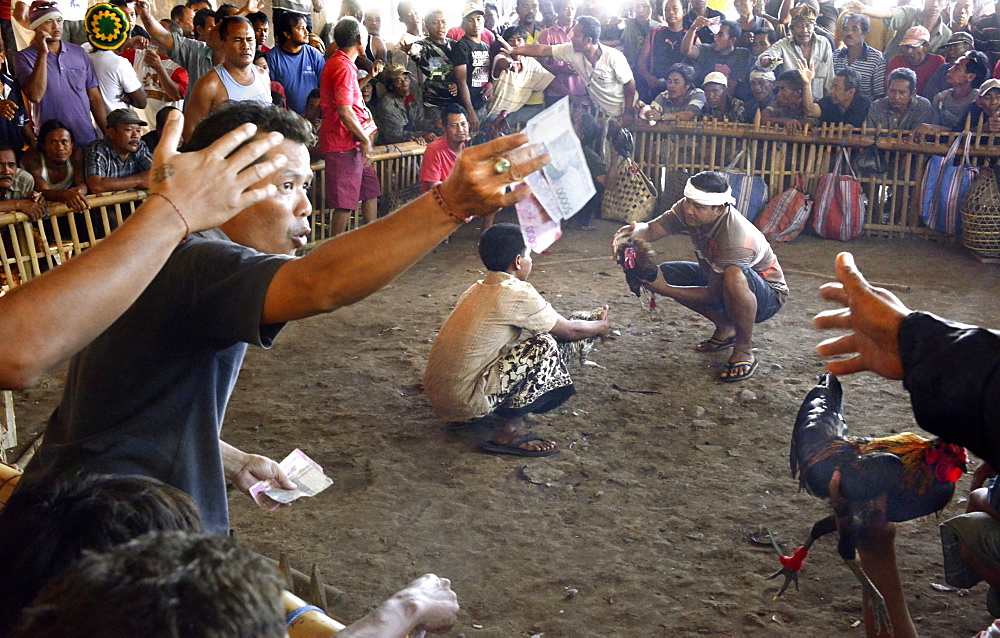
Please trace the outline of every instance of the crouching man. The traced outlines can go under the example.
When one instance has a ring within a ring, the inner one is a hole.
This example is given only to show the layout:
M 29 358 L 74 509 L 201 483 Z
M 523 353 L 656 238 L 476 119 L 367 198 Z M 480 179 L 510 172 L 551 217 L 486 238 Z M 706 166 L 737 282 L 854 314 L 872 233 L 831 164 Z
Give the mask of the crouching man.
M 684 197 L 670 209 L 649 223 L 634 223 L 619 230 L 612 241 L 616 253 L 619 243 L 631 237 L 651 242 L 685 229 L 690 233 L 698 263 L 678 261 L 661 264 L 655 281 L 643 283 L 648 290 L 672 299 L 715 323 L 715 330 L 711 337 L 697 344 L 695 349 L 702 352 L 712 352 L 732 347 L 734 351 L 720 377 L 724 383 L 749 379 L 757 369 L 758 361 L 752 353 L 752 338 L 755 323 L 763 322 L 778 312 L 785 302 L 789 291 L 777 259 L 763 234 L 737 210 L 725 174 L 706 170 L 689 179 L 684 190 Z
M 423 382 L 431 402 L 439 416 L 447 422 L 464 423 L 493 413 L 502 419 L 491 439 L 481 445 L 483 452 L 534 457 L 550 456 L 558 451 L 555 443 L 521 431 L 525 414 L 547 412 L 561 405 L 576 392 L 556 340 L 573 341 L 608 335 L 610 328 L 605 307 L 594 321 L 564 319 L 526 280 L 531 272 L 532 261 L 519 227 L 512 224 L 497 224 L 483 232 L 478 252 L 489 273 L 465 292 L 441 329 L 432 347 Z M 527 330 L 535 335 L 519 343 L 522 330 Z

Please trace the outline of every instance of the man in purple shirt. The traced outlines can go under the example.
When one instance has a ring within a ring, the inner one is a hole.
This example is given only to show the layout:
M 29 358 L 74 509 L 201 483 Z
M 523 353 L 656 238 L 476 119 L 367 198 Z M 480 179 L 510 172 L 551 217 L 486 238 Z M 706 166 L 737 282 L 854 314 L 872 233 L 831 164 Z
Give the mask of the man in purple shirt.
M 26 98 L 40 107 L 39 124 L 53 118 L 66 122 L 78 146 L 85 146 L 98 138 L 90 115 L 104 133 L 106 126 L 106 111 L 96 75 L 88 55 L 82 47 L 61 40 L 63 28 L 63 18 L 55 2 L 36 0 L 31 4 L 29 15 L 30 26 L 36 34 L 29 45 L 15 56 L 15 72 Z

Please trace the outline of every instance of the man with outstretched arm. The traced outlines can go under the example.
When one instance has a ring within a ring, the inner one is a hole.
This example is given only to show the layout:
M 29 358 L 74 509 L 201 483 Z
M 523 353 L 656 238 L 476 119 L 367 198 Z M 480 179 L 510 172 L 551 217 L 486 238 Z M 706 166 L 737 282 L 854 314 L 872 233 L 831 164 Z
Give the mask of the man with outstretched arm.
M 660 264 L 655 281 L 643 283 L 648 290 L 672 299 L 712 321 L 715 326 L 714 334 L 694 347 L 699 352 L 713 352 L 733 347 L 733 353 L 719 378 L 723 382 L 741 381 L 750 378 L 758 368 L 758 360 L 752 353 L 752 339 L 755 324 L 767 320 L 779 311 L 786 301 L 789 290 L 777 259 L 763 234 L 736 209 L 731 190 L 723 173 L 705 170 L 689 179 L 684 190 L 684 197 L 670 209 L 649 223 L 634 223 L 619 229 L 612 242 L 616 251 L 620 243 L 630 238 L 652 241 L 687 229 L 695 248 L 697 263 L 680 261 Z
M 308 150 L 314 139 L 310 124 L 295 113 L 252 101 L 232 103 L 202 121 L 187 144 L 191 150 L 203 149 L 244 123 L 253 122 L 261 132 L 278 132 L 285 138 L 268 156 L 283 155 L 288 159 L 280 171 L 256 183 L 256 188 L 276 187 L 271 198 L 249 207 L 216 228 L 196 234 L 178 247 L 149 287 L 119 320 L 72 360 L 63 399 L 49 421 L 44 442 L 25 471 L 22 484 L 86 472 L 143 474 L 162 480 L 193 496 L 209 532 L 226 533 L 229 529 L 226 478 L 246 493 L 257 479 L 284 478 L 274 461 L 234 449 L 220 440 L 223 418 L 249 343 L 268 349 L 286 322 L 328 312 L 360 300 L 384 286 L 471 217 L 492 213 L 525 197 L 529 189 L 502 190 L 548 162 L 548 156 L 516 165 L 507 173 L 496 173 L 496 156 L 527 142 L 526 135 L 510 136 L 462 153 L 449 179 L 391 215 L 364 228 L 327 241 L 300 259 L 293 252 L 304 246 L 311 229 L 308 191 L 313 177 Z M 212 173 L 216 183 L 226 176 Z

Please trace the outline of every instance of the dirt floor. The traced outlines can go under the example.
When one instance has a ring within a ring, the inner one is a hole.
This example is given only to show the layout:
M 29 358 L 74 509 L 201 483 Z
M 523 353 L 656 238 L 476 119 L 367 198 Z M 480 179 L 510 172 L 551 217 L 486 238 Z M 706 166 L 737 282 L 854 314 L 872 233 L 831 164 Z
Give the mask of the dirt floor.
M 596 347 L 589 358 L 605 368 L 573 366 L 578 393 L 562 409 L 533 418 L 530 426 L 562 447 L 560 455 L 543 459 L 486 456 L 476 449 L 488 431 L 452 435 L 435 416 L 421 389 L 421 374 L 436 331 L 461 293 L 484 273 L 475 251 L 478 230 L 470 224 L 384 290 L 351 308 L 288 326 L 270 352 L 251 351 L 229 409 L 224 435 L 229 443 L 279 459 L 298 446 L 324 467 L 336 483 L 321 495 L 274 514 L 258 513 L 247 498 L 232 491 L 233 525 L 244 544 L 272 557 L 284 550 L 301 570 L 317 562 L 330 583 L 347 592 L 332 611 L 352 620 L 420 574 L 431 572 L 451 578 L 463 610 L 452 634 L 481 638 L 516 636 L 791 636 L 862 635 L 860 588 L 836 554 L 833 537 L 816 545 L 796 590 L 772 603 L 777 584 L 762 579 L 778 567 L 774 551 L 750 544 L 748 534 L 768 525 L 790 553 L 829 507 L 798 490 L 789 473 L 788 442 L 795 413 L 823 365 L 812 352 L 821 335 L 810 329 L 810 317 L 827 306 L 815 292 L 824 279 L 807 273 L 832 273 L 835 253 L 849 247 L 869 279 L 912 286 L 903 302 L 958 320 L 998 327 L 1000 268 L 980 264 L 961 248 L 917 240 L 860 240 L 849 245 L 806 237 L 776 248 L 793 294 L 785 309 L 758 329 L 755 352 L 762 364 L 752 381 L 729 385 L 715 381 L 728 353 L 698 354 L 692 346 L 712 332 L 709 323 L 662 299 L 654 317 L 628 291 L 621 272 L 607 256 L 615 223 L 597 221 L 598 232 L 569 231 L 546 255 L 536 256 L 531 282 L 562 314 L 606 304 L 621 336 Z M 983 583 L 970 592 L 938 591 L 932 585 L 944 583 L 937 519 L 900 524 L 898 546 L 903 581 L 918 630 L 925 636 L 971 636 L 988 624 Z M 899 383 L 863 375 L 845 379 L 845 412 L 854 434 L 877 435 L 916 429 L 905 392 Z M 18 395 L 17 413 L 23 438 L 38 430 L 57 399 L 62 373 L 55 373 L 41 387 Z M 676 236 L 654 245 L 664 259 L 691 257 L 689 239 Z M 944 517 L 964 512 L 969 477 L 965 477 Z

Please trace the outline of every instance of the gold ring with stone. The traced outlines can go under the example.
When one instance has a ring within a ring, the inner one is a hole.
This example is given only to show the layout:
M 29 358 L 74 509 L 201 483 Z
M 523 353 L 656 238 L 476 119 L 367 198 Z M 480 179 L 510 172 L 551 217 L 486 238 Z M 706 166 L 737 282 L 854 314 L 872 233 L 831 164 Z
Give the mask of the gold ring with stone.
M 495 171 L 499 174 L 503 174 L 507 172 L 511 169 L 512 165 L 508 159 L 504 158 L 500 158 L 495 164 L 494 167 Z

